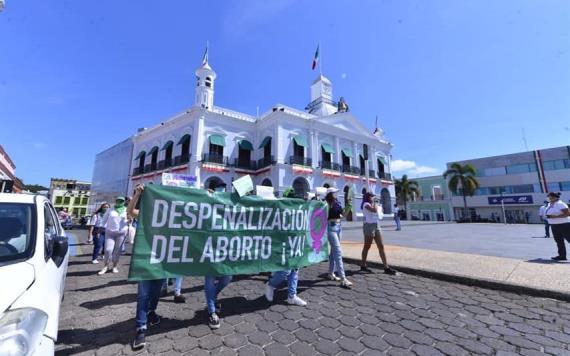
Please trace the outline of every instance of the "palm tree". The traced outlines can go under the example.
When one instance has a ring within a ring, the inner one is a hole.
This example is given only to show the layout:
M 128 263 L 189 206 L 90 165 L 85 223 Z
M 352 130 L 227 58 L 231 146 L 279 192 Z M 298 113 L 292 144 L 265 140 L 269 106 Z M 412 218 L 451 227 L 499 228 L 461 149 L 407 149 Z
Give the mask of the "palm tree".
M 404 209 L 407 215 L 408 212 L 407 205 L 408 200 L 414 200 L 415 196 L 419 196 L 419 187 L 417 182 L 413 180 L 409 180 L 407 175 L 404 174 L 401 179 L 395 179 L 395 185 L 396 195 L 397 199 L 404 202 Z
M 458 163 L 452 163 L 449 169 L 447 169 L 443 175 L 444 179 L 448 179 L 448 186 L 451 192 L 455 194 L 460 194 L 463 196 L 464 206 L 464 219 L 467 215 L 467 203 L 466 196 L 474 196 L 475 190 L 479 187 L 479 183 L 476 178 L 476 169 L 470 164 L 462 165 Z M 472 221 L 471 216 L 470 219 Z

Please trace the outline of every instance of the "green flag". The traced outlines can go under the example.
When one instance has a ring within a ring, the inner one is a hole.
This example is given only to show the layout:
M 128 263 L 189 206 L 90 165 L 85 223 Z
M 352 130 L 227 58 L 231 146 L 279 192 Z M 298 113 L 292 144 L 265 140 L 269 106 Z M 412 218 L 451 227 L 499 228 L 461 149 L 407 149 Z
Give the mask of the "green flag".
M 320 201 L 306 201 L 299 199 L 281 199 L 269 200 L 254 196 L 239 197 L 236 193 L 209 192 L 205 190 L 153 185 L 147 185 L 142 196 L 140 212 L 129 275 L 130 280 L 156 279 L 179 276 L 212 276 L 244 274 L 284 270 L 303 267 L 326 260 L 328 256 L 329 248 L 326 236 L 327 224 L 327 205 Z

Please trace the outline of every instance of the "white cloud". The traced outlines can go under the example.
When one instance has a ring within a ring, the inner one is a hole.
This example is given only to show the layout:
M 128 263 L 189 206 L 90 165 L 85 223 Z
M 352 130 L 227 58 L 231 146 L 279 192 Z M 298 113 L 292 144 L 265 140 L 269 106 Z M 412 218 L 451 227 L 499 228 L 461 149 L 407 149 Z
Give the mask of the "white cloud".
M 414 176 L 416 177 L 421 175 L 436 174 L 440 172 L 439 169 L 427 166 L 419 165 L 414 161 L 397 159 L 391 162 L 391 168 L 392 172 L 397 172 L 402 174 L 406 174 L 410 176 Z

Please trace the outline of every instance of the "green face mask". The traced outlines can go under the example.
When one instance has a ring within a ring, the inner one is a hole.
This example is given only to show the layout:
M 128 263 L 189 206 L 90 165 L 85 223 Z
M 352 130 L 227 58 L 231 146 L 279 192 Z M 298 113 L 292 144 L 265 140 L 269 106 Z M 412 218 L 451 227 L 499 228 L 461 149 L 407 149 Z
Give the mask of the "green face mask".
M 115 207 L 120 208 L 124 207 L 124 201 L 117 201 L 115 205 Z
M 105 214 L 107 210 L 107 208 L 101 208 L 101 210 L 100 210 L 102 214 Z

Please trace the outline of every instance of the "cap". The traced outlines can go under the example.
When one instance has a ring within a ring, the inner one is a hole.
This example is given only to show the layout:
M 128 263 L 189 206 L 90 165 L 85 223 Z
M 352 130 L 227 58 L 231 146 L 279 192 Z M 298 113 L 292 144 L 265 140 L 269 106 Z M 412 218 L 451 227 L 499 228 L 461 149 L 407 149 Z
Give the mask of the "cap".
M 115 198 L 115 200 L 120 200 L 125 201 L 126 200 L 124 196 L 117 196 L 119 197 Z
M 335 193 L 339 191 L 340 190 L 334 187 L 329 187 L 328 189 L 327 187 L 326 194 L 332 193 Z

